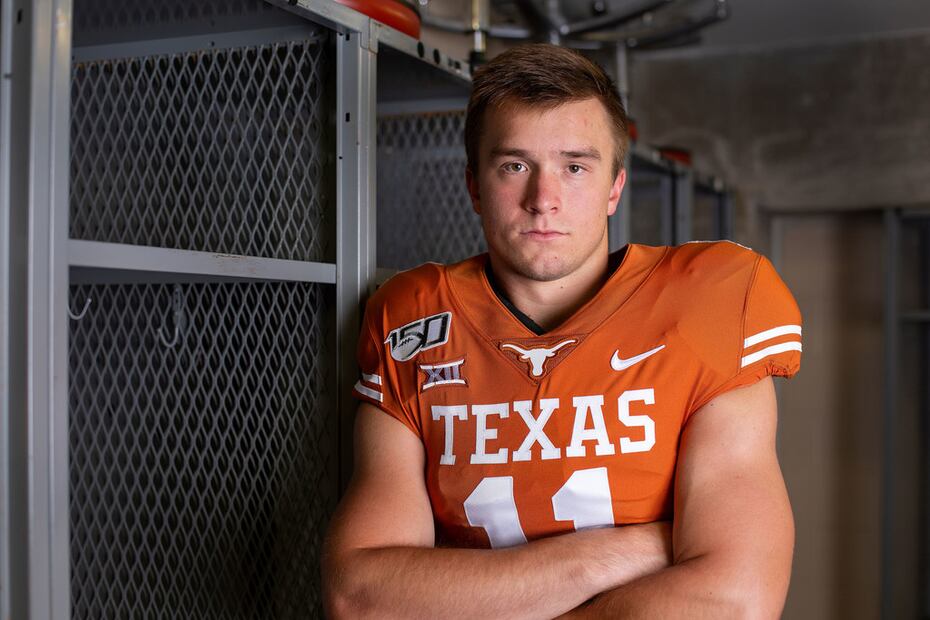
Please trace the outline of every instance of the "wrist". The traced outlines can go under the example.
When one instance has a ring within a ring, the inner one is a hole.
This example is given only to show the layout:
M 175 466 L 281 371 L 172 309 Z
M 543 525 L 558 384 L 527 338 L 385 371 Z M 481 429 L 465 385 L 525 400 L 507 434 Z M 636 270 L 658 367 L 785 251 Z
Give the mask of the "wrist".
M 602 576 L 606 583 L 602 583 L 602 591 L 618 587 L 645 576 L 659 571 L 671 565 L 671 529 L 668 521 L 617 527 L 609 531 L 614 535 L 609 545 L 605 546 L 603 551 Z

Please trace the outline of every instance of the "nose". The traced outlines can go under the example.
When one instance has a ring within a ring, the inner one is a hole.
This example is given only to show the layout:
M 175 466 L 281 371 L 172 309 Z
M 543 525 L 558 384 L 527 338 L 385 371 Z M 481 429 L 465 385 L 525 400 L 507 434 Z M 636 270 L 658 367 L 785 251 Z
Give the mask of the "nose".
M 544 213 L 558 210 L 561 205 L 561 187 L 557 173 L 537 169 L 530 175 L 524 200 L 524 209 L 532 213 Z

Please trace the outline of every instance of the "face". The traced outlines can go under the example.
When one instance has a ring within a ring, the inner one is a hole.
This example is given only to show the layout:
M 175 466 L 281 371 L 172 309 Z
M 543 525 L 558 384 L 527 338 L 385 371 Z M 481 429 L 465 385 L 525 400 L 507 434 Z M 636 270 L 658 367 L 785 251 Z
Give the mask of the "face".
M 555 281 L 607 259 L 607 217 L 616 210 L 625 178 L 622 170 L 615 176 L 612 171 L 614 150 L 613 135 L 606 111 L 598 100 L 592 98 L 544 110 L 514 103 L 487 111 L 479 146 L 477 171 L 466 171 L 466 179 L 475 209 L 480 215 L 495 269 L 536 281 Z

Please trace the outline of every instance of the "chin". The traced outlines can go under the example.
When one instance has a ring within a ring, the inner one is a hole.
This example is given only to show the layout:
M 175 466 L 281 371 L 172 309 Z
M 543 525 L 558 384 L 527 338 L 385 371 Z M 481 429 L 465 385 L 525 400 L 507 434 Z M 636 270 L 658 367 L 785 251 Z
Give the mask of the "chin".
M 519 258 L 514 261 L 510 262 L 511 268 L 524 277 L 532 280 L 545 282 L 557 280 L 573 272 L 578 266 L 558 256 L 551 257 Z

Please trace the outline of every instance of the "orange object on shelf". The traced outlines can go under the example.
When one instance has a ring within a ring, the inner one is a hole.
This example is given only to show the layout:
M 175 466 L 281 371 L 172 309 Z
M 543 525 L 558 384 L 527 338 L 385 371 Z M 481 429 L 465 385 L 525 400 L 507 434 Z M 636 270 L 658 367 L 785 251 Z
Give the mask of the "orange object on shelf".
M 401 0 L 335 0 L 339 3 L 371 17 L 376 20 L 416 39 L 420 38 L 421 21 L 418 12 L 408 3 Z
M 666 159 L 678 162 L 688 166 L 692 166 L 692 155 L 690 151 L 678 147 L 668 146 L 661 146 L 656 147 L 660 154 Z

